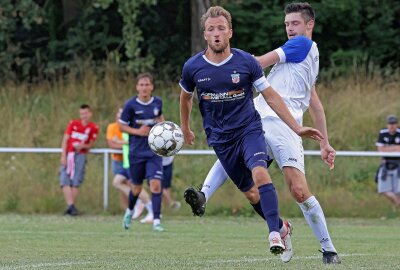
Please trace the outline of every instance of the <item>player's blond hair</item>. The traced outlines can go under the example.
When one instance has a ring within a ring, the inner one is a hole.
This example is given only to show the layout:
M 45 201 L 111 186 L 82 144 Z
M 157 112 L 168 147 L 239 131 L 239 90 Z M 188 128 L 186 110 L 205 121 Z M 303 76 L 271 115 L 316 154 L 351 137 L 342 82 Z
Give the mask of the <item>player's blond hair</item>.
M 204 31 L 205 29 L 205 23 L 208 18 L 215 18 L 221 16 L 225 17 L 228 23 L 230 29 L 232 29 L 232 18 L 230 13 L 222 7 L 220 6 L 213 6 L 208 9 L 207 12 L 202 15 L 201 20 L 201 24 L 203 28 Z

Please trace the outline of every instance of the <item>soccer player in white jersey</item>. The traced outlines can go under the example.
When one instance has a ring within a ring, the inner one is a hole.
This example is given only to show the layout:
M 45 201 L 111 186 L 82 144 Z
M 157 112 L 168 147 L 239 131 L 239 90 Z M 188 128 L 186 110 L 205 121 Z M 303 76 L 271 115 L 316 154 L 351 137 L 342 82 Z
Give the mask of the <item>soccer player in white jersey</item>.
M 312 41 L 312 33 L 315 21 L 315 14 L 313 8 L 307 3 L 291 3 L 285 7 L 285 23 L 287 35 L 289 40 L 281 47 L 257 58 L 263 68 L 274 65 L 267 78 L 272 87 L 280 94 L 297 122 L 302 125 L 303 113 L 309 108 L 310 114 L 316 128 L 322 132 L 324 139 L 320 141 L 321 157 L 330 169 L 334 168 L 335 151 L 329 144 L 324 110 L 316 92 L 315 88 L 319 67 L 319 53 L 316 43 Z M 330 264 L 338 264 L 340 261 L 328 231 L 324 214 L 318 201 L 309 190 L 305 176 L 303 150 L 301 138 L 290 129 L 273 111 L 260 95 L 254 99 L 255 106 L 261 117 L 269 154 L 273 155 L 283 173 L 291 194 L 303 212 L 305 218 L 321 245 L 323 256 L 323 263 Z M 190 204 L 195 215 L 203 216 L 205 209 L 205 204 L 217 189 L 225 182 L 228 176 L 218 160 L 209 173 L 200 192 L 192 188 L 188 188 L 185 192 L 185 196 L 196 194 L 198 199 L 195 203 L 185 200 Z M 290 236 L 285 241 L 286 249 L 281 256 L 282 261 L 289 262 L 293 254 Z M 281 232 L 281 234 L 287 234 L 287 231 Z

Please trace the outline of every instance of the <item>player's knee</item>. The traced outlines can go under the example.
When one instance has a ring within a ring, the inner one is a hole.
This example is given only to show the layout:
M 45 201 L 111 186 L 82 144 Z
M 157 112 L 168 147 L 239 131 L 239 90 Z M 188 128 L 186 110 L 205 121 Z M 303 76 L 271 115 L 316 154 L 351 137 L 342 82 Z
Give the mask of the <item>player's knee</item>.
M 161 185 L 161 181 L 157 180 L 152 180 L 150 183 L 150 189 L 152 193 L 160 193 L 162 190 Z
M 295 200 L 300 203 L 305 201 L 307 198 L 307 193 L 305 189 L 300 185 L 293 185 L 290 187 L 290 191 Z
M 253 180 L 257 186 L 259 186 L 270 183 L 272 182 L 269 176 L 266 168 L 262 167 L 257 167 L 252 170 L 252 174 Z

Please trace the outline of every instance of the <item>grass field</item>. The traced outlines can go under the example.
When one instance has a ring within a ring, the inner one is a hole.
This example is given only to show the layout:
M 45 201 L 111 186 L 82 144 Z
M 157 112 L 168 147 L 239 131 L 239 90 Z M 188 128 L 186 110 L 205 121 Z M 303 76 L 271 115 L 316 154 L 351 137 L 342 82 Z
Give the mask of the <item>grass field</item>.
M 75 218 L 45 215 L 0 215 L 0 270 L 23 269 L 205 269 L 357 269 L 400 269 L 400 234 L 399 219 L 382 220 L 378 219 L 328 219 L 331 235 L 342 258 L 342 266 L 328 266 L 322 265 L 319 245 L 313 236 L 311 231 L 303 219 L 293 219 L 294 230 L 293 239 L 295 250 L 295 256 L 289 264 L 284 264 L 276 257 L 267 252 L 266 227 L 259 218 L 206 217 L 200 218 L 166 217 L 164 223 L 169 231 L 162 233 L 153 233 L 150 225 L 142 225 L 136 222 L 131 230 L 125 231 L 120 227 L 121 216 L 82 216 Z

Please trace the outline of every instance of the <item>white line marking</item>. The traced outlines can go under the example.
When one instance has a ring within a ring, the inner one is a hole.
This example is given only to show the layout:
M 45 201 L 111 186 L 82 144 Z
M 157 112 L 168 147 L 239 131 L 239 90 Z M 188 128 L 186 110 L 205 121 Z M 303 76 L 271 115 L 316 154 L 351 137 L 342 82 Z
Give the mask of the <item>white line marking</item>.
M 27 264 L 15 266 L 12 266 L 0 267 L 0 270 L 7 270 L 26 269 L 38 268 L 47 267 L 57 267 L 64 266 L 81 265 L 92 264 L 96 262 L 92 262 L 86 261 L 79 262 L 73 261 L 75 262 L 67 262 L 51 263 L 47 263 Z

